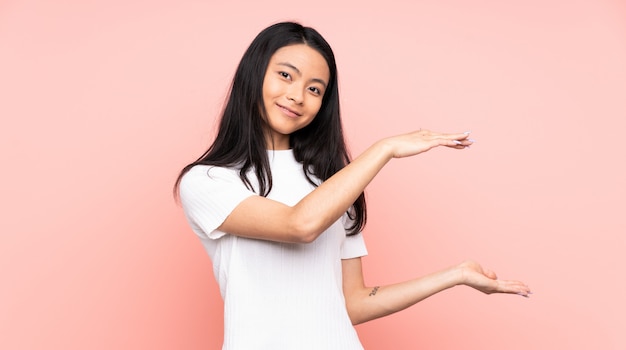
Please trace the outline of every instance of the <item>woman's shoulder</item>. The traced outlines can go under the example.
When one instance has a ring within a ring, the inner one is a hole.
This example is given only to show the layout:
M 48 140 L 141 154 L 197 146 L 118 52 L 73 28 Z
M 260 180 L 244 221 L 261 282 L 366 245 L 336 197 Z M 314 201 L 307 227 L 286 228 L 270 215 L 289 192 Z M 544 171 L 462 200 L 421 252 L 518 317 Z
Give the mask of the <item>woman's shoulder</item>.
M 209 165 L 204 165 L 200 164 L 192 167 L 181 177 L 181 185 L 187 185 L 210 182 L 221 182 L 225 181 L 229 182 L 234 181 L 241 182 L 239 174 L 239 169 L 228 167 Z
M 238 172 L 239 170 L 237 168 L 233 167 L 220 166 L 200 164 L 196 164 L 198 165 L 195 165 L 189 169 L 188 173 L 198 174 L 199 173 L 203 173 L 205 174 L 210 172 L 213 173 L 213 172 L 224 173 Z

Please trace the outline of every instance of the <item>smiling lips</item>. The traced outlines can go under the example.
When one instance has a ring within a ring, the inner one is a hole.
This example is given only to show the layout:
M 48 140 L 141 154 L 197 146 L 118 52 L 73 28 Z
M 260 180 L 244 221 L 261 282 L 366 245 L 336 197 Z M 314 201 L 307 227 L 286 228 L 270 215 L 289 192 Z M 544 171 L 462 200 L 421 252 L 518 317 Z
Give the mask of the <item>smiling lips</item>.
M 294 118 L 301 116 L 303 114 L 301 114 L 286 107 L 279 104 L 276 104 L 280 110 L 281 109 L 287 116 Z

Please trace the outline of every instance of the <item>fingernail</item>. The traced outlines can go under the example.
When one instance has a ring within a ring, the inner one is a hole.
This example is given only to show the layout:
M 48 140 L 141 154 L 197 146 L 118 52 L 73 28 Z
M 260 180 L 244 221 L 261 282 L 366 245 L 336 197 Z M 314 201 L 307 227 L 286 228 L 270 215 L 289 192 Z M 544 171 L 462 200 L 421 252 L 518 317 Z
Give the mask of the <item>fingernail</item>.
M 472 139 L 469 139 L 467 140 L 473 143 L 477 141 L 473 139 Z
M 469 131 L 465 131 L 467 132 L 464 132 L 464 134 L 468 135 L 472 132 Z
M 455 140 L 454 139 L 454 143 L 458 145 L 461 145 L 463 143 L 461 141 Z

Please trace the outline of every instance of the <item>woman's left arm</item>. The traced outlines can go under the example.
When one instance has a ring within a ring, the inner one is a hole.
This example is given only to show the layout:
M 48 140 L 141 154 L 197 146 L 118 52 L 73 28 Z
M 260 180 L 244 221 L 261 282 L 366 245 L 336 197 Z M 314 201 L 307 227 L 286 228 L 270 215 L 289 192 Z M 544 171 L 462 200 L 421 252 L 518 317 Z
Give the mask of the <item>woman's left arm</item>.
M 467 261 L 455 266 L 415 279 L 391 285 L 370 287 L 365 286 L 362 270 L 361 258 L 342 260 L 343 286 L 347 309 L 351 320 L 354 325 L 362 323 L 391 314 L 409 307 L 437 293 L 457 285 L 466 285 L 487 294 L 496 293 L 505 293 L 516 294 L 526 297 L 531 293 L 527 285 L 519 281 L 499 280 L 494 272 L 482 268 L 477 262 Z

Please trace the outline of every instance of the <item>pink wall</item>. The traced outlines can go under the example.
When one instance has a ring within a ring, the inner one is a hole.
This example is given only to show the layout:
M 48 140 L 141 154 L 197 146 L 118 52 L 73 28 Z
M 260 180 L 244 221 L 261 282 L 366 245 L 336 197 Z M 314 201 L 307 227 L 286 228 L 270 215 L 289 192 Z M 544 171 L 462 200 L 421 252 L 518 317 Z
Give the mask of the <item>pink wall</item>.
M 624 272 L 626 172 L 623 168 L 626 124 L 626 5 L 620 1 L 527 1 L 514 4 L 497 1 L 385 1 L 378 5 L 326 0 L 309 2 L 273 0 L 213 5 L 207 1 L 8 1 L 0 2 L 0 159 L 2 163 L 0 241 L 0 347 L 4 349 L 216 349 L 221 341 L 221 302 L 208 259 L 172 199 L 170 189 L 179 169 L 206 148 L 233 69 L 256 32 L 278 20 L 295 19 L 319 29 L 334 46 L 339 64 L 345 125 L 355 155 L 377 138 L 421 127 L 445 131 L 472 131 L 477 144 L 463 153 L 437 150 L 415 159 L 392 162 L 369 188 L 370 222 L 366 233 L 370 256 L 365 259 L 366 279 L 374 285 L 410 278 L 472 257 L 495 269 L 502 277 L 525 279 L 535 291 L 534 297 L 485 296 L 462 287 L 447 291 L 407 311 L 357 327 L 366 349 L 626 349 L 623 316 L 626 312 Z

